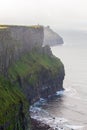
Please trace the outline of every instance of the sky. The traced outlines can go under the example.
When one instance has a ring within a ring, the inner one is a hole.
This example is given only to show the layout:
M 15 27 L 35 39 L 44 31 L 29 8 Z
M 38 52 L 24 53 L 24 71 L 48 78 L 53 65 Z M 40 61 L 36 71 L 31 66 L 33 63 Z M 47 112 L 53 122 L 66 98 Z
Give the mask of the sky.
M 67 29 L 87 29 L 87 0 L 0 0 L 0 24 L 6 24 L 29 25 L 33 25 L 38 24 L 46 26 L 48 25 L 54 27 L 52 28 Z

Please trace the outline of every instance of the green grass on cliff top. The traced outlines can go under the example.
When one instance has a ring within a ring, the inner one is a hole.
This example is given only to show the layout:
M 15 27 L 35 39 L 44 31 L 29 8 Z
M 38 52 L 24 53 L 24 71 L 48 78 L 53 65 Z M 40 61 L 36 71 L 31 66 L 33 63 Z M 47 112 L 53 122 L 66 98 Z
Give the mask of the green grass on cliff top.
M 23 25 L 0 25 L 0 31 L 2 29 L 6 29 L 10 27 L 25 27 L 29 28 L 38 29 L 42 26 L 40 25 L 33 25 L 29 26 Z

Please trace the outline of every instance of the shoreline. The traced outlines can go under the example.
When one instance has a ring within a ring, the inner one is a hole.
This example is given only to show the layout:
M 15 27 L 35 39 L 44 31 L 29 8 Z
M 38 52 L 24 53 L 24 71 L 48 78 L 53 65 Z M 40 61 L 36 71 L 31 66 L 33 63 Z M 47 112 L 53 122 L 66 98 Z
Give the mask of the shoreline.
M 61 118 L 55 117 L 49 114 L 48 112 L 41 108 L 35 107 L 32 109 L 32 112 L 30 112 L 31 120 L 31 122 L 33 130 L 71 130 L 66 127 L 67 123 L 67 120 L 63 118 Z
M 50 126 L 42 122 L 37 120 L 38 119 L 31 118 L 32 130 L 53 130 Z
M 32 128 L 32 130 L 84 130 L 82 129 L 87 127 L 86 126 L 76 125 L 72 125 L 71 122 L 70 124 L 68 120 L 64 118 L 56 117 L 53 115 L 52 115 L 45 110 L 44 110 L 42 106 L 46 105 L 47 103 L 47 101 L 46 100 L 41 98 L 40 100 L 33 104 L 34 105 L 30 107 L 30 113 Z M 60 96 L 62 96 L 64 92 L 65 91 L 57 91 L 55 95 Z M 51 98 L 50 99 L 51 101 Z
M 48 98 L 46 101 L 46 99 L 40 98 L 40 100 L 34 103 L 30 108 L 30 113 L 32 128 L 32 130 L 45 130 L 43 129 L 48 130 L 56 130 L 54 129 L 58 130 L 56 129 L 60 130 L 64 130 L 63 127 L 63 123 L 64 123 L 68 120 L 62 119 L 64 118 L 59 118 L 55 117 L 43 109 L 42 106 L 46 105 L 47 103 L 47 100 L 50 100 L 52 99 L 50 98 L 57 96 L 55 97 L 62 96 L 63 96 L 64 90 L 60 90 L 62 91 L 58 91 L 52 96 L 48 97 Z

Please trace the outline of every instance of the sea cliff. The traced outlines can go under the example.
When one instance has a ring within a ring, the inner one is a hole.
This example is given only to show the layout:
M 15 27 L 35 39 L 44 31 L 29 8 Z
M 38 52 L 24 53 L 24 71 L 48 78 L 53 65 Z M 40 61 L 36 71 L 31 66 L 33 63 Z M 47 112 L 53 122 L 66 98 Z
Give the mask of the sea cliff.
M 43 47 L 44 33 L 44 27 L 42 26 L 15 26 L 1 25 L 0 28 L 0 129 L 3 130 L 25 130 L 30 129 L 31 125 L 29 115 L 29 104 L 31 104 L 38 100 L 41 97 L 46 98 L 50 95 L 54 94 L 57 91 L 63 89 L 63 81 L 65 73 L 64 68 L 64 66 L 60 59 L 56 58 L 52 53 L 49 46 L 47 45 Z M 13 121 L 11 120 L 14 119 Z
M 43 46 L 48 45 L 50 46 L 61 45 L 64 43 L 63 39 L 60 35 L 55 32 L 48 26 L 46 27 L 44 27 L 44 37 Z

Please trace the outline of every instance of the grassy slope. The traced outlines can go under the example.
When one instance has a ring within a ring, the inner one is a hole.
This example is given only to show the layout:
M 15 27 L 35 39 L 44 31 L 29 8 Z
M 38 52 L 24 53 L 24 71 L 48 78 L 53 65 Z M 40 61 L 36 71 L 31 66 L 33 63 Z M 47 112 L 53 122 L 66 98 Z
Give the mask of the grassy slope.
M 17 120 L 19 112 L 20 105 L 20 101 L 22 101 L 24 105 L 24 112 L 25 114 L 28 108 L 28 105 L 26 100 L 24 96 L 20 90 L 16 87 L 9 82 L 11 81 L 9 81 L 3 77 L 1 75 L 0 77 L 0 125 L 2 125 L 2 126 L 10 123 L 12 125 L 9 125 L 8 130 L 14 129 L 13 128 L 15 124 L 16 122 L 17 124 Z
M 46 54 L 34 53 L 32 53 L 34 52 L 30 53 L 24 56 L 9 69 L 9 73 L 10 77 L 12 77 L 13 80 L 16 80 L 19 75 L 21 78 L 25 78 L 30 75 L 30 78 L 28 79 L 30 84 L 33 85 L 35 85 L 38 79 L 38 73 L 41 72 L 41 69 L 44 68 L 47 70 L 50 70 L 53 74 L 54 75 L 58 74 L 58 71 L 62 71 L 61 70 L 63 66 L 63 65 L 59 59 L 53 56 L 50 56 Z

